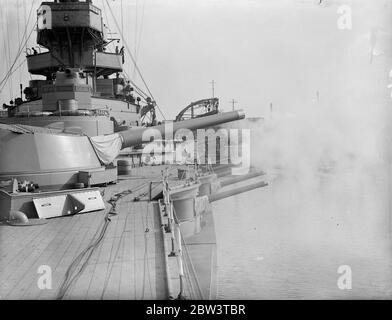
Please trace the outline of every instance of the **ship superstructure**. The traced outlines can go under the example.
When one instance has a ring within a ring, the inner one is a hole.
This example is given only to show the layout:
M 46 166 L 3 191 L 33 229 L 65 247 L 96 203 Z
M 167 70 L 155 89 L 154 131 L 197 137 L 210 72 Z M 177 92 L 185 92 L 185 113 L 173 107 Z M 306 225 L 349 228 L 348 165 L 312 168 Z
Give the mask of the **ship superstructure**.
M 82 133 L 92 136 L 107 134 L 142 125 L 141 120 L 148 112 L 154 116 L 150 124 L 155 124 L 155 102 L 149 97 L 136 93 L 137 89 L 123 74 L 123 65 L 125 61 L 125 51 L 124 46 L 120 46 L 120 39 L 109 38 L 107 27 L 103 20 L 101 9 L 95 6 L 91 0 L 84 1 L 56 0 L 52 2 L 43 2 L 37 12 L 37 42 L 41 50 L 28 49 L 26 58 L 29 73 L 36 76 L 42 76 L 41 80 L 31 80 L 28 86 L 22 89 L 21 96 L 2 106 L 7 111 L 0 120 L 7 124 L 25 124 L 69 130 L 78 130 Z M 113 53 L 109 50 L 111 46 Z

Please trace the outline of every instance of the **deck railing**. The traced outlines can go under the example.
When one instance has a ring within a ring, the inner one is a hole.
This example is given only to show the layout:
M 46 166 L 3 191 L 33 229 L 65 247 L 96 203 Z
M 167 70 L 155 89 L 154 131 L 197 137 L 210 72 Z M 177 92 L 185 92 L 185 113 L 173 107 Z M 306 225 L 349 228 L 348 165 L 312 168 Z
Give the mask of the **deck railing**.
M 26 117 L 52 117 L 75 116 L 82 116 L 91 117 L 104 116 L 109 117 L 109 111 L 105 109 L 79 109 L 76 111 L 72 112 L 65 110 L 60 109 L 55 111 L 43 111 L 31 110 L 28 107 L 26 111 L 15 112 L 14 116 L 23 118 Z M 7 111 L 5 111 L 5 117 L 9 117 Z M 0 111 L 0 117 L 2 116 L 1 113 L 3 111 Z
M 179 283 L 179 292 L 177 298 L 179 300 L 187 299 L 187 298 L 203 300 L 204 299 L 196 273 L 193 265 L 185 242 L 181 230 L 181 224 L 174 209 L 173 201 L 170 196 L 170 190 L 168 182 L 168 172 L 167 170 L 163 172 L 163 177 L 162 181 L 163 185 L 163 203 L 165 215 L 167 218 L 167 223 L 165 228 L 167 233 L 170 233 L 171 243 L 170 254 L 169 252 L 168 257 L 176 257 L 177 259 Z M 183 249 L 184 248 L 184 252 L 187 259 L 184 259 L 183 254 Z M 185 287 L 185 283 L 187 283 L 187 287 Z M 188 298 L 187 294 L 191 295 Z

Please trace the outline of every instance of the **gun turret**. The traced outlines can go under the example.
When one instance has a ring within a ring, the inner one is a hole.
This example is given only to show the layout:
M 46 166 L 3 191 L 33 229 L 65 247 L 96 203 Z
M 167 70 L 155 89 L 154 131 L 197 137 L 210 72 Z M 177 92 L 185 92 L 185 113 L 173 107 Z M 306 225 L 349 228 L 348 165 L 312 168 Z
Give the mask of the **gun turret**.
M 245 114 L 241 111 L 234 111 L 174 123 L 145 128 L 137 128 L 109 135 L 88 138 L 87 136 L 63 133 L 51 129 L 27 126 L 16 126 L 0 124 L 0 181 L 15 178 L 22 181 L 33 181 L 41 186 L 62 186 L 68 184 L 63 181 L 74 181 L 81 170 L 99 170 L 102 163 L 109 164 L 117 157 L 121 149 L 142 144 L 148 142 L 149 136 L 147 130 L 155 130 L 160 133 L 162 137 L 168 139 L 180 129 L 186 129 L 193 130 L 216 126 L 220 124 L 243 119 Z

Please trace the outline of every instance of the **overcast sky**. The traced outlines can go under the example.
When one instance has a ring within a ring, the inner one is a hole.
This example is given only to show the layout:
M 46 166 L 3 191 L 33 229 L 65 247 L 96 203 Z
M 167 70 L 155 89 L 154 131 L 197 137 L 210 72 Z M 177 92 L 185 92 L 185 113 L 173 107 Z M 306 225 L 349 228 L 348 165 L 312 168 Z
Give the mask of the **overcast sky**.
M 221 107 L 227 110 L 231 108 L 230 99 L 238 100 L 236 107 L 243 108 L 249 116 L 268 116 L 271 101 L 275 112 L 296 114 L 314 105 L 318 91 L 321 104 L 332 112 L 355 108 L 360 112 L 383 115 L 385 105 L 390 102 L 388 85 L 392 80 L 388 75 L 392 67 L 391 32 L 392 4 L 387 0 L 370 1 L 325 1 L 319 6 L 319 0 L 196 0 L 123 0 L 122 7 L 120 0 L 108 0 L 121 26 L 121 11 L 124 24 L 124 34 L 131 49 L 139 48 L 137 56 L 140 69 L 154 96 L 168 118 L 174 117 L 180 109 L 195 100 L 212 96 L 210 80 L 216 80 L 215 93 L 220 99 Z M 7 56 L 13 61 L 31 4 L 31 0 L 0 0 L 0 43 L 1 49 L 0 74 L 2 79 L 10 63 Z M 352 9 L 352 30 L 341 30 L 337 27 L 338 7 L 345 3 Z M 12 94 L 17 96 L 20 79 L 26 85 L 29 78 L 25 67 L 14 73 L 12 80 Z M 117 32 L 114 22 L 106 5 L 106 0 L 94 0 L 96 5 L 103 8 L 111 32 Z M 10 81 L 0 94 L 1 101 L 10 101 Z M 35 11 L 41 1 L 35 0 L 33 16 L 28 31 L 35 20 Z M 132 66 L 128 57 L 126 67 L 128 74 L 133 75 Z M 34 33 L 28 45 L 33 46 L 36 38 Z M 370 50 L 376 54 L 370 64 Z M 142 86 L 140 79 L 136 78 L 137 83 Z

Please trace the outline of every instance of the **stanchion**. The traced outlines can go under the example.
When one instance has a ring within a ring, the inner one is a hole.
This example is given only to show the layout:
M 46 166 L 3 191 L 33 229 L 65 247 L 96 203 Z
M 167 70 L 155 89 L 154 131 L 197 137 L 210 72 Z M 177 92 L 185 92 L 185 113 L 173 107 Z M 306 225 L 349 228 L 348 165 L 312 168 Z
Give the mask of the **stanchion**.
M 177 226 L 178 247 L 178 259 L 179 273 L 180 287 L 180 291 L 177 299 L 180 300 L 185 300 L 184 289 L 183 279 L 184 275 L 183 265 L 182 256 L 181 234 L 180 228 L 181 227 Z

